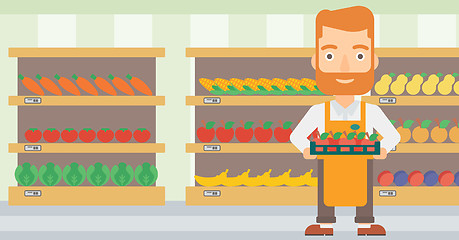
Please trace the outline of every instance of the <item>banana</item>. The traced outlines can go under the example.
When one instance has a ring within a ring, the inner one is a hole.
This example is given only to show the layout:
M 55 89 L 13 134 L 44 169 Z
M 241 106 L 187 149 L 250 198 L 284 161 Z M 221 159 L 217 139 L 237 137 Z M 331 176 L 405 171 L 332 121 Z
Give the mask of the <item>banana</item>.
M 209 187 L 221 185 L 223 182 L 227 177 L 228 169 L 226 169 L 226 171 L 214 177 L 206 177 L 196 176 L 194 177 L 196 181 L 197 182 L 201 185 L 204 186 Z
M 311 186 L 317 186 L 318 182 L 318 180 L 315 176 L 313 179 L 312 175 L 313 169 L 312 169 L 308 172 L 307 172 L 299 177 L 293 177 L 289 178 L 285 184 L 285 185 L 293 187 L 306 185 Z
M 414 75 L 411 81 L 407 83 L 406 87 L 406 91 L 411 95 L 417 95 L 419 92 L 421 88 L 421 86 L 424 81 L 424 77 L 428 75 L 425 73 L 420 73 L 422 74 L 418 74 Z
M 290 177 L 291 168 L 288 171 L 277 177 L 270 178 L 266 181 L 265 185 L 268 186 L 279 186 L 283 185 L 287 182 Z
M 392 81 L 392 77 L 396 76 L 395 75 L 394 73 L 389 73 L 391 74 L 384 74 L 381 78 L 375 85 L 375 92 L 380 95 L 384 95 L 388 92 L 389 88 L 389 84 L 390 85 Z
M 260 186 L 265 184 L 265 182 L 269 180 L 272 169 L 269 169 L 269 171 L 264 173 L 264 174 L 260 176 L 260 175 L 256 177 L 250 177 L 244 180 L 243 185 L 251 187 Z
M 247 170 L 247 171 L 235 177 L 227 177 L 224 179 L 223 180 L 222 185 L 229 187 L 238 186 L 242 185 L 244 180 L 248 178 L 248 175 L 250 171 L 250 169 Z

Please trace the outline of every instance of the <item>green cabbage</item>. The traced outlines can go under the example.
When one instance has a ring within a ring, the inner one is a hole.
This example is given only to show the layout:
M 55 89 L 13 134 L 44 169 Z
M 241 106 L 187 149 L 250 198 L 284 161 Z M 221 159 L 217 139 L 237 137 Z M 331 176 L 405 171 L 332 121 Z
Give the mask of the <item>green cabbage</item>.
M 134 172 L 133 168 L 129 165 L 125 165 L 127 164 L 122 162 L 117 165 L 114 166 L 111 171 L 111 178 L 114 183 L 119 186 L 126 186 L 132 182 L 134 177 Z
M 44 185 L 49 186 L 54 186 L 56 185 L 61 181 L 62 177 L 62 171 L 60 167 L 51 162 L 50 162 L 45 165 L 41 166 L 41 167 L 39 171 L 39 176 L 40 180 Z
M 156 181 L 158 177 L 158 172 L 155 166 L 147 162 L 146 162 L 141 165 L 137 166 L 135 170 L 135 178 L 138 183 L 143 186 L 149 186 L 153 185 Z
M 15 177 L 18 183 L 23 186 L 29 186 L 33 184 L 37 181 L 39 175 L 36 166 L 32 165 L 31 164 L 26 162 L 22 166 L 18 165 L 15 171 Z
M 101 163 L 98 162 L 93 165 L 89 166 L 87 170 L 87 178 L 90 183 L 95 186 L 102 186 L 106 184 L 110 178 L 110 172 L 109 168 Z
M 63 171 L 63 178 L 66 183 L 70 186 L 77 186 L 81 185 L 84 181 L 86 177 L 86 173 L 85 168 L 77 163 L 73 162 L 69 167 L 69 165 L 65 166 L 64 170 Z

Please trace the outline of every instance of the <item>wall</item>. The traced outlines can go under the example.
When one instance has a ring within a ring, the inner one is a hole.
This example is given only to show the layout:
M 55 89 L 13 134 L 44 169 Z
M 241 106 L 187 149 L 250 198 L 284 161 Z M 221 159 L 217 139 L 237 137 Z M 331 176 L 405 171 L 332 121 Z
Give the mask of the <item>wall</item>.
M 270 9 L 263 12 L 252 10 L 255 14 L 234 14 L 232 6 L 226 10 L 231 14 L 188 14 L 194 11 L 200 12 L 195 5 L 188 10 L 178 10 L 174 11 L 164 8 L 164 12 L 182 14 L 143 14 L 139 15 L 107 14 L 107 11 L 117 12 L 130 11 L 125 9 L 117 11 L 111 6 L 104 10 L 97 4 L 92 8 L 81 9 L 85 3 L 80 1 L 80 5 L 72 10 L 62 9 L 62 13 L 76 12 L 78 14 L 37 14 L 37 10 L 46 13 L 59 11 L 59 6 L 47 9 L 40 5 L 34 9 L 32 5 L 20 10 L 12 3 L 7 4 L 0 12 L 23 12 L 31 14 L 0 14 L 0 68 L 3 78 L 3 85 L 0 89 L 0 107 L 2 130 L 0 137 L 0 200 L 7 200 L 7 187 L 16 184 L 13 173 L 17 164 L 16 155 L 7 153 L 7 144 L 17 141 L 16 133 L 17 109 L 6 104 L 8 96 L 16 95 L 17 68 L 16 59 L 7 57 L 7 47 L 166 47 L 166 57 L 157 60 L 157 94 L 166 96 L 166 107 L 157 107 L 157 141 L 166 143 L 166 153 L 158 154 L 157 161 L 160 175 L 158 181 L 158 185 L 166 186 L 166 201 L 185 201 L 185 186 L 194 184 L 193 177 L 194 168 L 193 155 L 185 153 L 185 143 L 194 141 L 194 118 L 192 107 L 185 106 L 185 96 L 193 95 L 194 65 L 192 59 L 185 58 L 185 47 L 312 47 L 314 43 L 314 13 L 325 6 L 317 4 L 308 10 L 312 14 L 264 14 L 274 12 Z M 459 16 L 454 14 L 435 15 L 425 14 L 415 15 L 409 5 L 402 5 L 405 14 L 401 14 L 398 7 L 389 8 L 385 5 L 375 4 L 376 47 L 455 47 L 459 45 Z M 451 5 L 431 6 L 431 13 L 451 13 Z M 278 12 L 295 12 L 295 7 L 280 8 Z M 429 5 L 422 8 L 415 6 L 418 12 L 429 13 Z M 145 11 L 140 8 L 132 12 L 136 13 Z M 329 6 L 342 7 L 336 3 Z M 241 12 L 248 10 L 241 7 Z M 206 1 L 196 1 L 200 4 Z

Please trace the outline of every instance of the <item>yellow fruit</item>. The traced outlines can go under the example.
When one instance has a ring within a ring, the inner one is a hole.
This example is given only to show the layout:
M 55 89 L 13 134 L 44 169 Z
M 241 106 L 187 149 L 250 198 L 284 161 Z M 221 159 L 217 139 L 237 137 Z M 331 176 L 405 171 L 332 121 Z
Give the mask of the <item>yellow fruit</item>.
M 391 91 L 394 95 L 401 95 L 405 90 L 405 85 L 406 85 L 408 81 L 408 77 L 412 75 L 409 73 L 404 73 L 406 74 L 401 74 L 397 77 L 396 81 L 393 82 L 390 87 Z
M 390 85 L 392 81 L 392 77 L 396 76 L 395 75 L 394 73 L 389 73 L 391 74 L 384 74 L 381 78 L 375 85 L 375 92 L 380 95 L 384 95 L 388 92 L 389 88 L 389 84 Z
M 439 77 L 443 76 L 442 75 L 441 73 L 436 73 L 438 74 L 431 74 L 426 82 L 422 85 L 422 89 L 425 95 L 430 95 L 434 94 L 437 89 L 437 85 L 439 82 Z
M 443 95 L 447 95 L 451 93 L 453 86 L 453 85 L 455 81 L 455 77 L 459 75 L 456 73 L 452 73 L 454 74 L 447 74 L 444 78 L 438 85 L 438 89 L 439 93 Z
M 266 181 L 268 181 L 270 177 L 270 174 L 272 170 L 271 168 L 269 171 L 264 173 L 264 174 L 260 176 L 260 175 L 256 177 L 250 177 L 244 180 L 243 185 L 252 187 L 264 185 Z M 250 172 L 250 169 L 249 170 Z
M 267 180 L 265 184 L 267 186 L 279 186 L 283 185 L 287 182 L 290 177 L 291 168 L 288 171 L 281 175 L 277 177 L 272 177 Z
M 439 121 L 437 117 L 435 120 L 438 126 L 435 127 L 431 132 L 431 137 L 434 142 L 438 143 L 442 143 L 447 140 L 448 133 L 446 130 L 446 128 L 451 121 L 447 120 Z
M 411 132 L 410 128 L 414 122 L 413 120 L 406 120 L 404 123 L 400 117 L 399 122 L 400 122 L 402 126 L 398 127 L 397 130 L 399 133 L 401 137 L 401 138 L 400 142 L 404 143 L 409 141 L 411 138 Z
M 414 129 L 412 133 L 413 140 L 419 143 L 422 143 L 427 141 L 429 137 L 429 132 L 427 129 L 432 121 L 430 120 L 425 120 L 421 123 L 420 119 L 419 118 L 415 120 L 418 122 L 419 126 Z
M 225 178 L 226 179 L 227 177 L 228 169 L 226 169 L 226 171 L 214 177 L 207 177 L 195 176 L 195 179 L 200 185 L 209 187 L 221 185 Z
M 428 75 L 424 73 L 420 73 L 422 74 L 417 74 L 413 76 L 412 80 L 407 83 L 406 87 L 406 91 L 411 95 L 417 95 L 419 92 L 421 88 L 421 86 L 424 81 L 424 77 Z
M 454 89 L 455 93 L 459 95 L 459 81 L 454 84 Z
M 454 127 L 450 129 L 449 133 L 449 137 L 452 142 L 459 143 L 459 126 L 456 118 L 453 119 L 453 120 L 455 124 L 455 126 Z
M 287 182 L 285 182 L 285 185 L 294 187 L 299 186 L 307 185 L 310 186 L 317 186 L 318 184 L 318 180 L 316 177 L 312 177 L 312 172 L 314 171 L 311 169 L 310 171 L 305 173 L 305 174 L 298 177 L 292 177 L 287 180 Z
M 244 179 L 247 179 L 249 174 L 250 170 L 249 170 L 235 177 L 228 177 L 224 179 L 221 180 L 223 180 L 221 184 L 228 187 L 239 186 L 243 184 Z

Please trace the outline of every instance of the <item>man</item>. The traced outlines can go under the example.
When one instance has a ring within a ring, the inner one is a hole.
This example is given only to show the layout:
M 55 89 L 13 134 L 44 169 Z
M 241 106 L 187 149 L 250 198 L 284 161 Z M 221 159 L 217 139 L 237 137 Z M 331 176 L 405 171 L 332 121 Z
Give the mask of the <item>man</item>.
M 311 63 L 316 72 L 316 79 L 318 88 L 327 95 L 335 95 L 335 100 L 312 106 L 295 129 L 291 135 L 291 142 L 302 152 L 305 159 L 318 159 L 318 211 L 317 224 L 309 226 L 305 231 L 305 235 L 333 235 L 333 225 L 336 221 L 334 210 L 335 206 L 356 206 L 355 222 L 358 223 L 358 235 L 386 235 L 385 229 L 381 226 L 374 223 L 373 208 L 373 164 L 372 156 L 341 156 L 337 155 L 317 156 L 310 154 L 310 144 L 308 137 L 316 128 L 320 133 L 329 132 L 354 132 L 358 124 L 358 132 L 367 132 L 372 133 L 375 129 L 382 137 L 380 155 L 373 156 L 374 159 L 385 159 L 387 155 L 400 141 L 400 136 L 383 112 L 378 106 L 361 102 L 355 99 L 355 95 L 361 95 L 370 91 L 374 83 L 374 71 L 380 62 L 374 52 L 374 17 L 370 10 L 361 6 L 357 6 L 332 11 L 328 10 L 321 11 L 316 18 L 316 50 L 311 59 Z

